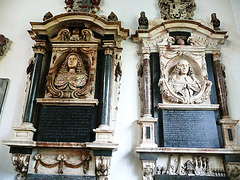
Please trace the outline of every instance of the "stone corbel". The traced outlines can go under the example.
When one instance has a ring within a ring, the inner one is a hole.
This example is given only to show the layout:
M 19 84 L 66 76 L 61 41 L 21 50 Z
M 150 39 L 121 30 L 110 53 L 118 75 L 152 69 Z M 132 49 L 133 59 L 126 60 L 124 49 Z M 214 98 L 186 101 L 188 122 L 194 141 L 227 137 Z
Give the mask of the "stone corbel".
M 14 170 L 18 172 L 17 177 L 16 175 L 16 179 L 26 180 L 26 176 L 28 168 L 29 163 L 30 155 L 26 154 L 13 154 L 12 157 L 12 162 L 15 168 Z
M 153 177 L 156 165 L 156 160 L 142 160 L 142 167 L 143 173 L 142 180 L 151 180 L 155 179 Z
M 240 176 L 240 164 L 238 163 L 227 163 L 226 166 L 226 171 L 227 175 L 230 179 L 231 180 L 239 180 Z
M 96 173 L 98 177 L 98 180 L 108 180 L 109 173 L 111 164 L 111 157 L 109 156 L 96 156 Z

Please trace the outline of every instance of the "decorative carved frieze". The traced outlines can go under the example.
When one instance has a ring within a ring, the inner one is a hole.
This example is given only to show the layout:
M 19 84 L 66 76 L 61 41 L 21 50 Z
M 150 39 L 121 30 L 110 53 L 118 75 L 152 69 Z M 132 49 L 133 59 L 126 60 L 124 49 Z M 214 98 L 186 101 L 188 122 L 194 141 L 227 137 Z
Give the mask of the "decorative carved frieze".
M 66 7 L 65 8 L 67 12 L 87 12 L 95 14 L 96 12 L 100 10 L 99 5 L 101 1 L 102 0 L 87 0 L 83 1 L 75 0 L 65 0 Z
M 81 155 L 80 159 L 76 164 L 76 159 L 71 163 L 72 162 L 68 162 L 69 157 L 66 155 L 65 154 L 61 155 L 56 155 L 55 159 L 51 159 L 52 157 L 53 156 L 48 157 L 50 156 L 46 155 L 46 159 L 44 154 L 37 154 L 33 157 L 36 161 L 34 168 L 35 169 L 35 173 L 38 173 L 39 171 L 40 166 L 42 166 L 46 168 L 52 168 L 56 167 L 58 168 L 57 173 L 60 174 L 64 174 L 63 167 L 65 166 L 69 168 L 73 168 L 75 169 L 83 167 L 83 173 L 86 174 L 89 169 L 89 161 L 93 160 L 92 159 L 92 157 L 90 154 L 82 155 Z M 51 163 L 52 161 L 56 161 L 52 163 Z
M 111 157 L 109 156 L 96 156 L 96 173 L 98 176 L 98 180 L 108 180 L 109 172 L 111 164 Z
M 187 159 L 180 155 L 174 156 L 176 155 L 169 155 L 168 160 L 167 166 L 157 166 L 156 170 L 156 174 L 164 175 L 176 175 L 195 176 L 213 176 L 224 177 L 226 176 L 224 168 L 214 167 L 213 168 L 211 164 L 214 162 L 211 162 L 209 157 L 206 157 L 198 155 L 193 155 L 191 159 Z
M 226 166 L 226 171 L 227 175 L 230 179 L 231 180 L 239 180 L 240 178 L 240 164 L 238 163 L 227 163 Z
M 166 102 L 180 103 L 187 104 L 199 104 L 206 103 L 209 99 L 211 88 L 212 83 L 208 79 L 206 64 L 204 54 L 195 52 L 189 52 L 184 50 L 182 51 L 171 51 L 165 50 L 167 51 L 161 51 L 160 54 L 161 77 L 159 81 L 160 90 L 164 96 Z
M 100 40 L 95 38 L 92 31 L 89 29 L 85 29 L 81 30 L 81 35 L 79 29 L 74 29 L 72 32 L 68 29 L 62 29 L 58 34 L 56 37 L 51 39 L 51 42 L 76 42 L 74 41 L 81 42 L 94 42 L 99 43 L 100 41 Z
M 156 161 L 154 160 L 142 160 L 142 165 L 143 175 L 142 180 L 153 180 L 153 177 L 156 165 Z
M 161 17 L 165 20 L 182 19 L 188 19 L 192 20 L 194 15 L 194 11 L 196 10 L 196 5 L 195 0 L 159 0 L 159 2 L 158 4 L 161 11 Z
M 9 39 L 4 36 L 5 35 L 0 34 L 0 57 L 4 55 L 6 53 L 8 44 L 9 44 Z
M 13 154 L 12 157 L 12 162 L 15 168 L 14 170 L 18 172 L 17 177 L 17 179 L 20 179 L 25 180 L 26 179 L 26 175 L 28 170 L 29 161 L 30 157 L 30 155 L 26 154 Z

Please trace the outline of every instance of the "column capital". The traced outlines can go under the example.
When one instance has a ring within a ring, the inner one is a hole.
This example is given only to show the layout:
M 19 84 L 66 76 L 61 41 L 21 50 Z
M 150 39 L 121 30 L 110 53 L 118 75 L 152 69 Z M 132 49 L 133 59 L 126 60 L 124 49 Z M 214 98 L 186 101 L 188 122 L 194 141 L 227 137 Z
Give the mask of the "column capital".
M 143 56 L 143 60 L 146 59 L 150 59 L 150 53 L 143 53 L 142 56 Z
M 215 61 L 220 60 L 221 54 L 221 52 L 213 52 L 213 61 Z
M 114 51 L 115 43 L 115 41 L 113 40 L 103 40 L 103 46 L 102 47 L 104 48 L 105 52 L 104 51 L 105 55 L 112 55 Z
M 47 45 L 45 41 L 41 41 L 43 42 L 36 42 L 36 43 L 33 47 L 34 54 L 35 53 L 39 53 L 44 55 L 46 53 Z

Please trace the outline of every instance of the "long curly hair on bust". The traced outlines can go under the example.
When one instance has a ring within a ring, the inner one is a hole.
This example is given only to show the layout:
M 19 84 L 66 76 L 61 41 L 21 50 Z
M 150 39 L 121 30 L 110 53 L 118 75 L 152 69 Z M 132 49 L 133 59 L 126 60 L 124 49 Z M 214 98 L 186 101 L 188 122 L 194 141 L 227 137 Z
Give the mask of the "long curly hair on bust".
M 72 56 L 76 56 L 77 58 L 77 65 L 75 69 L 76 73 L 79 74 L 83 74 L 87 75 L 87 73 L 84 66 L 82 59 L 80 55 L 76 53 L 70 53 L 66 58 L 61 66 L 61 67 L 58 73 L 61 74 L 65 74 L 69 72 L 68 61 L 69 57 Z
M 171 76 L 169 77 L 176 77 L 180 75 L 181 75 L 181 71 L 180 66 L 181 61 L 187 61 L 189 65 L 189 69 L 187 73 L 187 76 L 193 77 L 194 73 L 194 71 L 191 64 L 186 60 L 180 60 L 175 66 L 172 72 L 171 71 Z

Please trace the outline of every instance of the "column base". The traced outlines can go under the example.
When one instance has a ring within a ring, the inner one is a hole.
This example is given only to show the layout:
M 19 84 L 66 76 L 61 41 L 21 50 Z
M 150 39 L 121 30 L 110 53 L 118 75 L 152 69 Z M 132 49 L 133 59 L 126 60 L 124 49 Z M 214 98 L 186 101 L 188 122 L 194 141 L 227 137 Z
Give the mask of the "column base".
M 154 118 L 150 115 L 144 115 L 138 122 L 138 124 L 140 124 L 142 131 L 142 138 L 139 147 L 144 148 L 156 148 L 159 146 L 155 143 L 154 132 L 154 123 L 158 122 L 157 121 L 157 118 Z
M 114 132 L 109 125 L 105 125 L 103 124 L 99 126 L 99 128 L 93 130 L 96 134 L 96 138 L 94 142 L 95 143 L 113 143 L 113 134 Z
M 36 145 L 35 141 L 33 141 L 33 136 L 35 131 L 36 133 L 36 129 L 34 128 L 32 123 L 24 122 L 18 127 L 14 127 L 13 129 L 15 132 L 14 138 L 9 140 L 3 140 L 3 142 L 5 145 L 14 146 L 25 146 L 32 147 Z

